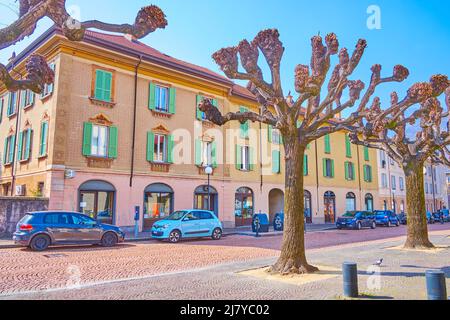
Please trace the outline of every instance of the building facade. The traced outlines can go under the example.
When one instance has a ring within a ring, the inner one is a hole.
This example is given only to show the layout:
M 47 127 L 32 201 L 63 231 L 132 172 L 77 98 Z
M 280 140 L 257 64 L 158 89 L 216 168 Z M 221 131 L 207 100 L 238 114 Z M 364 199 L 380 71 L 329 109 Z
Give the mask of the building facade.
M 407 212 L 406 199 L 406 179 L 402 168 L 390 157 L 382 150 L 377 150 L 378 158 L 379 190 L 380 201 L 378 207 L 386 210 L 391 210 L 397 213 Z M 427 164 L 424 168 L 424 188 L 427 212 L 435 212 L 440 209 L 448 208 L 448 202 L 446 174 L 447 170 L 446 166 Z
M 283 211 L 284 193 L 284 156 L 280 134 L 273 128 L 255 123 L 229 123 L 221 128 L 207 121 L 197 106 L 201 99 L 208 98 L 223 112 L 252 110 L 258 112 L 258 105 L 251 93 L 222 76 L 204 68 L 170 57 L 127 36 L 109 35 L 88 31 L 83 42 L 76 43 L 66 40 L 57 29 L 50 29 L 18 56 L 10 67 L 24 77 L 24 62 L 30 54 L 37 52 L 45 56 L 55 71 L 55 83 L 46 87 L 41 96 L 29 92 L 9 93 L 1 88 L 0 149 L 2 162 L 0 180 L 2 195 L 49 197 L 49 209 L 81 211 L 101 221 L 125 227 L 134 226 L 135 208 L 139 208 L 141 230 L 148 230 L 154 222 L 176 210 L 190 208 L 214 210 L 227 227 L 249 225 L 254 213 L 261 212 L 271 215 Z M 305 193 L 307 221 L 311 223 L 333 223 L 338 215 L 348 210 L 371 209 L 379 202 L 376 151 L 351 144 L 345 132 L 340 132 L 311 143 L 305 157 Z M 209 188 L 205 165 L 213 168 Z

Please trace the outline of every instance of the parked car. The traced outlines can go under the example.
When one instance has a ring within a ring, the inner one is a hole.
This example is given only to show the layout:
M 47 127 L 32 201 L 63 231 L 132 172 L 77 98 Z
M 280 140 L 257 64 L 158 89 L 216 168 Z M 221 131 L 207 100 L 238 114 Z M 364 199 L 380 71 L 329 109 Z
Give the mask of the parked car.
M 155 223 L 152 228 L 152 238 L 160 240 L 168 240 L 172 243 L 176 243 L 185 238 L 193 238 L 210 237 L 214 240 L 220 240 L 223 233 L 223 225 L 213 212 L 201 210 L 197 210 L 184 210 L 175 212 L 168 217 Z
M 444 217 L 444 221 L 446 222 L 450 222 L 450 211 L 448 209 L 444 209 L 442 210 Z
M 360 230 L 363 228 L 368 228 L 375 229 L 377 226 L 374 214 L 373 212 L 361 211 L 350 211 L 337 219 L 336 225 L 338 229 L 342 229 L 346 228 Z
M 379 225 L 389 227 L 395 226 L 399 227 L 400 225 L 400 220 L 397 215 L 393 212 L 388 210 L 376 210 L 374 212 L 377 225 Z
M 402 225 L 407 225 L 407 214 L 405 213 L 400 213 L 398 216 L 399 220 Z
M 46 211 L 44 212 L 31 212 L 26 214 L 17 224 L 16 231 L 13 236 L 15 243 L 25 247 L 28 247 L 35 251 L 45 251 L 49 246 L 60 245 L 74 245 L 99 244 L 106 247 L 111 247 L 125 240 L 125 233 L 118 227 L 99 223 L 95 220 L 83 214 L 72 212 L 58 212 Z
M 444 215 L 439 211 L 437 212 L 436 212 L 432 214 L 435 221 L 435 222 L 444 223 L 445 223 Z
M 435 222 L 434 216 L 429 212 L 427 212 L 426 215 L 427 219 L 427 223 L 430 224 L 434 224 Z

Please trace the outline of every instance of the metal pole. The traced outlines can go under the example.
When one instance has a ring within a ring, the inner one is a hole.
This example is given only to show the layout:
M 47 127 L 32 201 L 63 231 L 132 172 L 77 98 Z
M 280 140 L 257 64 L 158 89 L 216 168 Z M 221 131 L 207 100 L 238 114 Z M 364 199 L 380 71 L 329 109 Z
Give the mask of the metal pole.
M 208 210 L 211 210 L 211 206 L 210 195 L 210 174 L 208 174 Z
M 344 296 L 352 298 L 356 298 L 359 294 L 358 285 L 357 264 L 349 262 L 345 262 L 343 265 L 343 282 Z
M 426 273 L 426 279 L 428 296 L 428 300 L 447 300 L 446 280 L 446 276 L 443 271 L 429 270 Z

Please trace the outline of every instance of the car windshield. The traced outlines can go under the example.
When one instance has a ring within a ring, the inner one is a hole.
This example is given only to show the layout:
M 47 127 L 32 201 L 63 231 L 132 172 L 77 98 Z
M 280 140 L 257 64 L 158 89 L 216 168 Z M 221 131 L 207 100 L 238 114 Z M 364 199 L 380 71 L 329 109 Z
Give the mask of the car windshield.
M 166 220 L 181 220 L 187 212 L 188 211 L 178 211 L 176 212 L 175 212 L 165 219 Z
M 350 211 L 352 212 L 348 212 L 343 215 L 343 217 L 355 217 L 357 213 L 358 212 Z

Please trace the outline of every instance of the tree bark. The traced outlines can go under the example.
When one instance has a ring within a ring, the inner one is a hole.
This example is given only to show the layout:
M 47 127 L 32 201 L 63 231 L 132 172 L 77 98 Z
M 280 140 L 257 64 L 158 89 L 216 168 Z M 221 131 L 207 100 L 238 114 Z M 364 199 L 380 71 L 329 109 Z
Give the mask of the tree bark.
M 286 167 L 285 196 L 285 217 L 283 242 L 280 256 L 276 264 L 271 267 L 269 271 L 272 273 L 289 274 L 299 274 L 312 273 L 318 271 L 316 267 L 309 265 L 306 258 L 305 249 L 305 240 L 304 236 L 305 230 L 304 207 L 304 188 L 303 167 L 305 148 L 297 142 L 297 137 L 293 137 L 285 139 Z
M 426 215 L 426 211 L 424 187 L 424 182 L 423 163 L 411 163 L 405 168 L 406 184 L 406 199 L 408 212 L 407 215 L 407 240 L 404 247 L 407 249 L 430 249 L 435 247 L 429 240 L 428 227 Z

